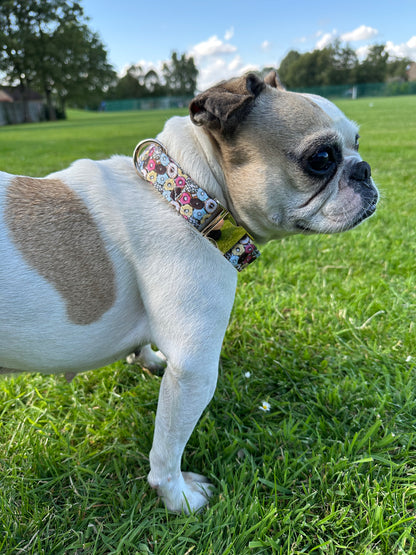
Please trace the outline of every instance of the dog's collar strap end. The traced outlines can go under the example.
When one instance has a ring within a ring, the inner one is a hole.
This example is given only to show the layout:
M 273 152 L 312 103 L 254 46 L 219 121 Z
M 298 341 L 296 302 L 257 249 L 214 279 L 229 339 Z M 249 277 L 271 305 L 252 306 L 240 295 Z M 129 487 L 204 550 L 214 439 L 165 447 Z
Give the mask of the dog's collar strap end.
M 237 226 L 230 212 L 219 203 L 217 199 L 213 199 L 186 174 L 182 170 L 178 164 L 168 155 L 164 146 L 155 139 L 146 139 L 136 146 L 133 157 L 134 162 L 137 172 L 155 188 L 171 205 L 175 210 L 218 248 L 224 256 L 239 272 L 259 257 L 260 253 L 254 244 L 251 237 L 243 227 Z

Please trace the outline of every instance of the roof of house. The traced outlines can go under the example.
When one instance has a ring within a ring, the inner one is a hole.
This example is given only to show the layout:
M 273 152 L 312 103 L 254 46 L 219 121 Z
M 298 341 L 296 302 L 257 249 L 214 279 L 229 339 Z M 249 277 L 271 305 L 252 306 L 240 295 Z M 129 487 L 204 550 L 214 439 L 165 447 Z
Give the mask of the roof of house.
M 33 101 L 41 101 L 43 97 L 37 92 L 30 89 L 26 90 L 24 96 L 20 87 L 0 87 L 0 93 L 4 93 L 13 101 L 21 101 L 25 98 L 26 100 Z M 6 99 L 2 101 L 7 101 Z
M 13 102 L 13 98 L 4 91 L 0 89 L 0 102 Z

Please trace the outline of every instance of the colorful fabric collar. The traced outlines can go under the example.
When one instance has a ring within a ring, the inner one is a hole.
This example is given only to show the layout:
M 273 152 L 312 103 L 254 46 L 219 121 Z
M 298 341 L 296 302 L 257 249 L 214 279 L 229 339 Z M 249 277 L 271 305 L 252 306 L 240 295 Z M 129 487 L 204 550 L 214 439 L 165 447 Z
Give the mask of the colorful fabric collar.
M 133 156 L 134 163 L 138 173 L 154 186 L 173 207 L 185 219 L 213 243 L 222 252 L 224 256 L 239 272 L 259 257 L 260 253 L 254 244 L 252 238 L 243 227 L 237 225 L 229 211 L 220 204 L 217 200 L 212 198 L 192 180 L 166 152 L 165 147 L 155 139 L 146 139 L 136 146 Z

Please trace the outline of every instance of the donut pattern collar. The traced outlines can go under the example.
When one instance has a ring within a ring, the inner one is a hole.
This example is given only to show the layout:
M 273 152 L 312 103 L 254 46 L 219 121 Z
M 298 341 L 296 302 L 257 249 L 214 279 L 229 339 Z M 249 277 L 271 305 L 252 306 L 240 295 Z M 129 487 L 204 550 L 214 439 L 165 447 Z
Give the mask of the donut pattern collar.
M 152 184 L 155 188 L 177 212 L 217 247 L 228 261 L 240 272 L 260 256 L 260 253 L 254 244 L 253 239 L 243 227 L 237 225 L 229 211 L 220 204 L 218 200 L 211 197 L 193 181 L 167 153 L 165 147 L 155 139 L 146 139 L 136 146 L 133 157 L 135 167 L 140 176 Z

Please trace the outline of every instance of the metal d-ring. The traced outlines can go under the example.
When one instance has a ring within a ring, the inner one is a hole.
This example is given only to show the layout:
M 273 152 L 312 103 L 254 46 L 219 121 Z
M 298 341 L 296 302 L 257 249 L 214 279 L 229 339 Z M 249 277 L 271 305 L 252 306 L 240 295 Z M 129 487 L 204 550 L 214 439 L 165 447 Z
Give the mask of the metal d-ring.
M 167 151 L 165 147 L 161 142 L 156 139 L 150 138 L 142 140 L 138 143 L 134 150 L 133 157 L 134 164 L 137 170 L 138 166 L 137 161 L 145 145 L 149 143 L 155 143 L 159 145 L 162 149 L 166 155 Z

